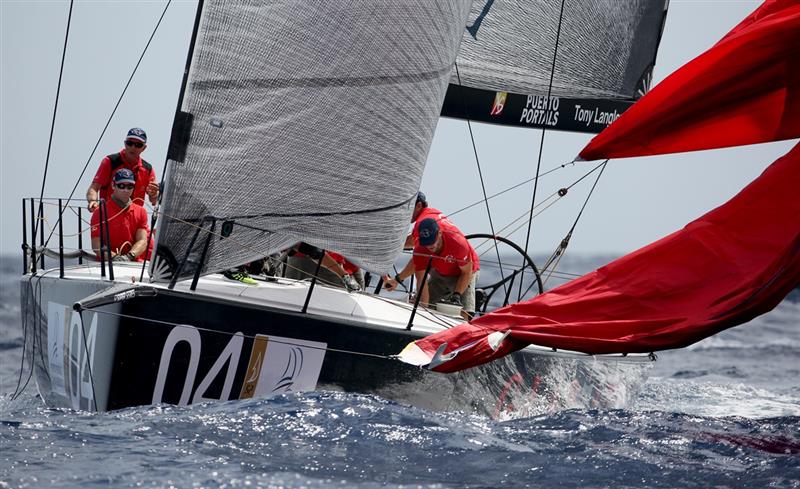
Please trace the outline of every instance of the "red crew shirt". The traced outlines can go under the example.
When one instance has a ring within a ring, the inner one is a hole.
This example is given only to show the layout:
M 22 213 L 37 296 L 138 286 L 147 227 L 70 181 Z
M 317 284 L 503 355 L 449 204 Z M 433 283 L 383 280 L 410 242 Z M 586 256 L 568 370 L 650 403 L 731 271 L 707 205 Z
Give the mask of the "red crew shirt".
M 133 203 L 124 209 L 120 208 L 112 198 L 106 201 L 108 219 L 108 228 L 111 250 L 119 254 L 129 253 L 135 241 L 136 230 L 143 229 L 148 230 L 148 219 L 146 210 L 139 205 Z M 100 238 L 100 210 L 99 208 L 92 213 L 91 224 L 91 234 L 92 238 Z M 143 261 L 146 253 L 137 256 L 137 261 Z
M 355 273 L 359 270 L 359 267 L 348 260 L 342 255 L 334 252 L 326 251 L 326 253 L 337 263 L 341 264 L 346 273 L 351 275 Z M 298 257 L 307 257 L 309 256 L 296 249 L 293 256 Z
M 136 176 L 136 185 L 131 197 L 134 203 L 143 206 L 147 185 L 151 182 L 155 182 L 155 174 L 154 170 L 148 170 L 142 164 L 140 157 L 134 165 L 127 164 L 121 155 L 123 151 L 119 151 L 122 164 L 113 170 L 115 172 L 122 168 L 130 169 Z M 111 166 L 111 162 L 108 157 L 104 157 L 92 182 L 100 185 L 100 198 L 110 201 L 111 190 L 111 183 L 113 174 Z
M 333 260 L 342 265 L 346 273 L 351 275 L 355 273 L 359 270 L 359 267 L 348 260 L 342 255 L 334 252 L 328 252 L 328 254 Z
M 441 276 L 456 276 L 461 274 L 460 267 L 465 265 L 470 258 L 472 261 L 472 271 L 475 272 L 480 268 L 478 255 L 460 231 L 451 229 L 446 229 L 440 226 L 440 231 L 443 242 L 441 250 L 433 257 L 432 264 L 432 268 L 436 270 Z M 414 253 L 413 257 L 415 270 L 424 270 L 427 266 L 428 259 L 432 252 L 427 248 L 417 245 L 414 249 Z

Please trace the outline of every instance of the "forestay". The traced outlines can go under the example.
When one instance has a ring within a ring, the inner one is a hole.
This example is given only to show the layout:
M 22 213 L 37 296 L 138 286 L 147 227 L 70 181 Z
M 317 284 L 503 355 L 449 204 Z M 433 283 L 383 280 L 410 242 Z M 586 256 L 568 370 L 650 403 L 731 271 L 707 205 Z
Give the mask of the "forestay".
M 206 2 L 200 23 L 182 109 L 193 117 L 184 156 L 171 150 L 157 238 L 156 258 L 174 265 L 181 262 L 198 227 L 214 228 L 201 273 L 209 273 L 247 262 L 301 241 L 341 253 L 371 271 L 389 270 L 401 248 L 470 4 L 461 0 L 325 1 L 244 2 L 239 0 Z M 202 254 L 208 232 L 200 232 L 180 276 L 191 276 Z
M 648 89 L 668 4 L 667 0 L 557 0 L 539 1 L 475 0 L 472 5 L 457 62 L 458 72 L 453 71 L 442 115 L 495 123 L 589 132 L 600 132 Z

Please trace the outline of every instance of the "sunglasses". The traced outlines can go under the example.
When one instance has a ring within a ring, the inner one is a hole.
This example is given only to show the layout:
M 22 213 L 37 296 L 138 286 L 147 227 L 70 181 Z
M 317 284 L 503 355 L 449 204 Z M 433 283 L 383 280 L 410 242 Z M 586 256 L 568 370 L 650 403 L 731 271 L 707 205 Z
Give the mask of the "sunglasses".
M 138 148 L 142 148 L 144 145 L 144 143 L 135 141 L 127 140 L 125 140 L 125 145 L 128 146 L 132 146 Z
M 133 184 L 116 184 L 115 187 L 124 190 L 133 190 L 135 187 L 135 185 Z

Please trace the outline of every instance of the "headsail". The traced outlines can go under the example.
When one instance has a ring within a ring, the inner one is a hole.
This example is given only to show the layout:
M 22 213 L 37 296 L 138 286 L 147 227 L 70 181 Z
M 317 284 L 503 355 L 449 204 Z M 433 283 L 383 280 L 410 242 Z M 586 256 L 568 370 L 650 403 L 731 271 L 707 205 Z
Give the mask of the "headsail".
M 727 203 L 689 224 L 685 228 L 593 272 L 528 301 L 507 306 L 468 323 L 425 338 L 410 345 L 403 353 L 407 358 L 432 358 L 445 343 L 444 354 L 462 349 L 455 357 L 434 369 L 441 371 L 455 371 L 488 362 L 532 343 L 543 346 L 593 353 L 635 353 L 683 347 L 720 331 L 743 323 L 774 308 L 800 281 L 800 201 L 797 197 L 797 184 L 800 180 L 800 149 L 799 145 L 768 167 L 763 174 Z M 509 334 L 499 345 L 491 342 L 495 332 Z
M 572 0 L 516 2 L 500 0 L 474 0 L 466 29 L 441 115 L 493 123 L 598 133 L 647 91 L 668 4 L 667 0 Z
M 662 154 L 759 143 L 800 137 L 800 45 L 800 4 L 794 0 L 768 0 L 713 47 L 687 64 L 664 80 L 607 129 L 595 137 L 579 155 L 588 160 Z
M 366 268 L 381 271 L 389 269 L 400 249 L 470 5 L 460 0 L 334 1 L 243 2 L 238 0 L 205 2 L 182 110 L 193 117 L 184 156 L 170 159 L 157 237 L 156 257 L 174 264 L 182 260 L 198 227 L 214 228 L 203 270 L 204 274 L 244 263 L 302 240 L 341 253 Z M 200 232 L 181 276 L 192 274 L 206 243 L 207 232 Z

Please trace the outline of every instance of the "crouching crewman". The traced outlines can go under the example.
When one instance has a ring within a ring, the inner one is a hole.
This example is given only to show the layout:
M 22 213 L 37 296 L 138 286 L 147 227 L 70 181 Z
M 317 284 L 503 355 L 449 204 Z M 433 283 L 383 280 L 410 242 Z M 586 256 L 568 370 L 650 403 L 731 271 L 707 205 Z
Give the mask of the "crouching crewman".
M 115 172 L 111 184 L 111 191 L 110 198 L 105 202 L 106 220 L 103 224 L 103 243 L 108 235 L 110 243 L 106 243 L 111 251 L 111 256 L 114 261 L 143 261 L 147 245 L 149 227 L 146 209 L 130 200 L 136 183 L 135 175 L 131 170 L 124 168 Z M 92 215 L 91 222 L 91 241 L 93 250 L 99 256 L 101 239 L 100 212 L 99 206 Z

